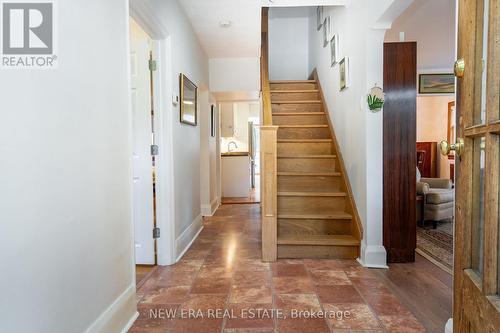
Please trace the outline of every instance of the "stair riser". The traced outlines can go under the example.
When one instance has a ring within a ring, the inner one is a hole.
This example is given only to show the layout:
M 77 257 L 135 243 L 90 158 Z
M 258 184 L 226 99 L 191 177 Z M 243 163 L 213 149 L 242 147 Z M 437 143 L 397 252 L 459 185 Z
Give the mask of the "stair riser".
M 272 102 L 283 101 L 307 101 L 311 100 L 316 101 L 320 99 L 318 92 L 297 92 L 275 93 L 271 93 L 271 100 Z
M 315 83 L 271 83 L 270 86 L 271 90 L 313 90 L 317 89 L 317 87 Z
M 332 143 L 330 142 L 301 143 L 301 142 L 293 142 L 289 143 L 278 143 L 278 155 L 296 154 L 297 155 L 324 155 L 333 154 L 332 147 Z
M 278 196 L 278 214 L 298 214 L 302 215 L 309 214 L 318 214 L 319 211 L 322 214 L 333 214 L 346 211 L 346 197 L 305 197 L 301 196 L 295 197 L 288 197 Z
M 323 111 L 322 106 L 321 104 L 272 104 L 272 112 L 283 112 L 287 113 L 296 112 L 321 112 Z
M 322 220 L 300 219 L 278 219 L 278 235 L 291 235 L 289 234 L 298 235 L 351 235 L 351 220 Z
M 331 137 L 329 128 L 279 128 L 278 133 L 278 139 L 330 139 Z
M 354 259 L 358 257 L 359 253 L 358 246 L 325 246 L 303 245 L 278 245 L 278 258 L 286 259 L 305 258 L 330 259 Z
M 321 159 L 313 158 L 315 159 L 291 158 L 278 158 L 278 171 L 281 172 L 332 172 L 336 171 L 336 159 Z
M 312 189 L 319 192 L 337 192 L 342 190 L 341 179 L 340 177 L 331 177 L 309 176 L 278 176 L 278 191 L 283 192 L 289 191 L 294 192 L 310 191 Z
M 273 125 L 327 125 L 327 121 L 325 115 L 308 115 L 278 116 L 274 115 L 273 118 Z

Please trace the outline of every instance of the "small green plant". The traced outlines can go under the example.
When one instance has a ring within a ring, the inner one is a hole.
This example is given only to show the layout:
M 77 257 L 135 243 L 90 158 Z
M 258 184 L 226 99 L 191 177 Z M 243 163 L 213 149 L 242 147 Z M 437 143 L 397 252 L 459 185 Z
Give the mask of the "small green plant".
M 377 96 L 370 94 L 369 94 L 367 98 L 368 105 L 370 110 L 372 111 L 376 111 L 380 110 L 383 106 L 384 104 L 384 100 L 381 98 Z

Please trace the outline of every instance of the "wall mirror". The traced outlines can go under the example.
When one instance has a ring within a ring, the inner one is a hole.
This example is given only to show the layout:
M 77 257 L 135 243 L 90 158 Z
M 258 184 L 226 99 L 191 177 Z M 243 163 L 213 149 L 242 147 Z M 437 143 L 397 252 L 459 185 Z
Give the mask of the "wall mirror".
M 195 126 L 197 125 L 197 86 L 191 81 L 183 74 L 180 74 L 180 122 L 190 125 Z

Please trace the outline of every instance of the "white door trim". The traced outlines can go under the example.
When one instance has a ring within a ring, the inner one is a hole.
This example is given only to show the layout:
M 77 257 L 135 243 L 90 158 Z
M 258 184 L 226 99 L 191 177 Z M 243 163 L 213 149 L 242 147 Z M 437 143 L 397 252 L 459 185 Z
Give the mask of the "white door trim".
M 138 0 L 130 0 L 130 16 L 153 38 L 153 56 L 157 63 L 157 69 L 154 75 L 153 85 L 154 103 L 154 123 L 155 141 L 159 148 L 159 153 L 156 159 L 156 216 L 157 226 L 161 231 L 160 237 L 157 241 L 157 265 L 170 265 L 176 263 L 175 250 L 175 221 L 173 143 L 173 113 L 171 101 L 173 90 L 171 79 L 172 75 L 171 52 L 171 39 L 166 29 L 159 22 L 154 11 L 145 2 Z

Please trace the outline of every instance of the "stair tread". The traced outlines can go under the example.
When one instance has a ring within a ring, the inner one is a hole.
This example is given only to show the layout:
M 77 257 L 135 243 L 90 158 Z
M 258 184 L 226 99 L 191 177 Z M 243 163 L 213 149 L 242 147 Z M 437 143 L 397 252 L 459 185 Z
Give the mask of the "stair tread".
M 325 115 L 325 113 L 323 112 L 276 112 L 272 113 L 272 116 L 309 116 L 314 115 L 312 116 L 319 115 Z
M 278 159 L 333 159 L 337 158 L 337 155 L 278 155 Z
M 337 213 L 333 214 L 317 214 L 319 215 L 313 214 L 282 214 L 278 215 L 278 219 L 315 219 L 319 220 L 336 219 L 344 219 L 348 220 L 352 219 L 352 215 L 351 215 L 347 213 Z
M 316 81 L 314 80 L 269 80 L 270 84 L 277 84 L 284 83 L 282 84 L 297 83 L 316 83 Z
M 355 246 L 359 246 L 360 242 L 351 235 L 307 235 L 302 234 L 298 235 L 282 235 L 278 236 L 278 245 L 322 245 Z
M 303 191 L 278 191 L 277 195 L 280 196 L 291 196 L 318 197 L 344 197 L 348 195 L 344 192 L 339 191 L 335 192 L 332 191 L 328 192 Z
M 330 126 L 326 125 L 313 124 L 311 125 L 290 125 L 286 124 L 288 125 L 279 125 L 278 124 L 279 128 L 327 128 Z
M 271 90 L 270 92 L 271 94 L 276 93 L 302 93 L 315 92 L 319 92 L 319 90 L 317 89 L 301 89 L 295 90 L 289 89 L 291 90 L 280 89 L 282 90 Z
M 312 143 L 327 142 L 331 142 L 334 140 L 330 139 L 280 139 L 276 141 L 279 143 Z
M 323 102 L 320 100 L 301 100 L 303 101 L 296 100 L 278 101 L 273 101 L 272 99 L 271 104 L 320 104 Z
M 339 172 L 278 172 L 277 175 L 280 176 L 341 176 L 341 173 Z

